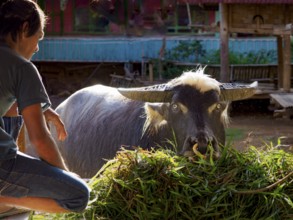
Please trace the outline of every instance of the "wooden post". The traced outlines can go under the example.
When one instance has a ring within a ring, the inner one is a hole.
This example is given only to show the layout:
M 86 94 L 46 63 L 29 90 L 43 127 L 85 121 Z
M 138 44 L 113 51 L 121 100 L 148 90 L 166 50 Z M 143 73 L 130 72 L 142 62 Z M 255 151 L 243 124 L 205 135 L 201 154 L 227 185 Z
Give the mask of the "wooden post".
M 163 63 L 161 58 L 159 58 L 158 63 L 158 70 L 159 80 L 162 80 L 163 67 Z
M 290 35 L 287 34 L 283 36 L 284 40 L 284 44 L 283 55 L 284 59 L 283 66 L 283 88 L 285 92 L 290 92 L 291 82 L 291 48 L 290 39 Z
M 283 87 L 283 41 L 282 36 L 278 35 L 277 38 L 277 43 L 278 59 L 278 89 L 284 88 Z
M 162 75 L 163 71 L 163 60 L 165 55 L 166 43 L 166 38 L 165 35 L 162 39 L 162 45 L 159 52 L 158 68 L 159 70 L 159 80 L 162 80 L 163 79 Z
M 153 66 L 152 62 L 149 62 L 149 81 L 152 83 L 154 81 L 153 72 Z
M 220 48 L 221 66 L 220 81 L 223 82 L 229 82 L 230 77 L 229 66 L 229 40 L 228 21 L 228 5 L 223 3 L 220 3 L 220 18 L 221 16 L 220 23 Z

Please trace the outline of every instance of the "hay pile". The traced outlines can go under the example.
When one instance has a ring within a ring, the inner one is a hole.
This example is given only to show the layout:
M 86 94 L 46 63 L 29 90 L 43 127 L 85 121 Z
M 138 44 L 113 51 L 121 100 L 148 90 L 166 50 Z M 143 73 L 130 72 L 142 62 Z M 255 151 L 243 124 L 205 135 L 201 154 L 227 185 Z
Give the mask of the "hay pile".
M 178 156 L 173 152 L 164 150 L 146 151 L 139 149 L 132 151 L 123 150 L 98 173 L 89 183 L 92 189 L 91 201 L 85 212 L 81 214 L 70 214 L 51 217 L 55 219 L 143 219 L 151 220 L 156 219 L 226 219 L 293 219 L 293 155 L 283 151 L 272 148 L 261 151 L 251 147 L 247 152 L 241 153 L 229 147 L 225 147 L 222 151 L 222 157 L 216 161 L 211 158 L 206 158 L 198 156 L 193 159 Z

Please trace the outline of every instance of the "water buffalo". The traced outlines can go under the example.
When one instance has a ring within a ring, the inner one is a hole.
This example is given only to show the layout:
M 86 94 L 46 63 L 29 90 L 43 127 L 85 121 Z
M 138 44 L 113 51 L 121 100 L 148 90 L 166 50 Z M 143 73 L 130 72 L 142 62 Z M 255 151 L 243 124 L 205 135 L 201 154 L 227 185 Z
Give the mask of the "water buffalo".
M 253 95 L 254 91 L 251 87 L 240 86 L 228 88 L 214 79 L 204 74 L 202 68 L 195 71 L 185 72 L 181 76 L 170 81 L 168 83 L 145 87 L 135 88 L 116 88 L 100 85 L 96 85 L 82 89 L 74 93 L 56 108 L 65 124 L 69 136 L 63 143 L 59 141 L 60 150 L 69 168 L 84 178 L 92 177 L 106 161 L 104 160 L 113 158 L 122 145 L 127 146 L 138 146 L 145 148 L 160 146 L 165 147 L 172 147 L 170 141 L 174 143 L 179 154 L 192 151 L 195 146 L 200 153 L 205 154 L 209 143 L 214 149 L 215 156 L 219 156 L 219 144 L 225 144 L 225 132 L 224 128 L 228 118 L 227 109 L 229 101 L 248 98 Z

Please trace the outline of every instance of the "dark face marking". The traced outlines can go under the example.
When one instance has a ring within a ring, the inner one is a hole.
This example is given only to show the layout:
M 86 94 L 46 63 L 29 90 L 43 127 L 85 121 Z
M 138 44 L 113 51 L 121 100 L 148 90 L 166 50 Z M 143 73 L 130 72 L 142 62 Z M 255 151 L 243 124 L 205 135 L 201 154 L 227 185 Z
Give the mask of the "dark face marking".
M 219 102 L 219 97 L 218 93 L 214 90 L 210 90 L 206 92 L 202 93 L 199 91 L 190 86 L 180 86 L 176 92 L 173 98 L 172 103 L 180 103 L 187 107 L 189 116 L 190 117 L 192 121 L 196 122 L 196 126 L 199 128 L 204 128 L 207 122 L 206 120 L 208 116 L 208 108 L 214 104 Z
M 199 152 L 205 154 L 207 150 L 207 146 L 210 144 L 213 146 L 215 151 L 218 151 L 218 142 L 224 144 L 224 127 L 221 118 L 222 113 L 225 108 L 225 103 L 220 103 L 217 91 L 212 90 L 202 93 L 190 86 L 186 85 L 187 86 L 178 86 L 175 90 L 175 94 L 168 108 L 165 105 L 165 111 L 169 125 L 173 128 L 176 135 L 178 145 L 178 151 L 183 154 L 186 151 L 190 151 L 196 145 Z M 209 108 L 214 105 L 216 106 L 209 112 Z M 180 108 L 183 104 L 185 112 Z

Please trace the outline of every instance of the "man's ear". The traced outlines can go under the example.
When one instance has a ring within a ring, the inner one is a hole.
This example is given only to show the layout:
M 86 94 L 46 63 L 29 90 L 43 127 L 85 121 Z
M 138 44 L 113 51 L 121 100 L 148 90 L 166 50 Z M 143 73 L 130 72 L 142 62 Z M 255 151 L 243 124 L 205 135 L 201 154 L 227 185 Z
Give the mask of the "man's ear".
M 21 29 L 20 36 L 20 37 L 24 38 L 22 37 L 27 37 L 28 36 L 29 28 L 29 23 L 28 22 L 24 22 Z

